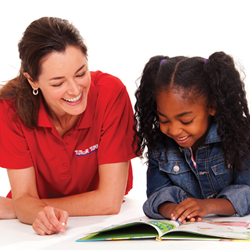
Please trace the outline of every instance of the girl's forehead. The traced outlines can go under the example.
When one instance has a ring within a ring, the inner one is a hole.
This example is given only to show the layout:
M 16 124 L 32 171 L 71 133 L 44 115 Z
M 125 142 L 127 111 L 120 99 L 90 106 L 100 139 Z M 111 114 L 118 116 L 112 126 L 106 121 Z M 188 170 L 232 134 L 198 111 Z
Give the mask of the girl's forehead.
M 172 106 L 173 107 L 181 105 L 191 106 L 196 105 L 205 105 L 206 101 L 205 98 L 201 97 L 195 97 L 195 95 L 189 92 L 188 93 L 181 89 L 173 89 L 169 90 L 164 90 L 158 93 L 156 97 L 157 106 L 162 106 L 162 105 L 171 107 Z

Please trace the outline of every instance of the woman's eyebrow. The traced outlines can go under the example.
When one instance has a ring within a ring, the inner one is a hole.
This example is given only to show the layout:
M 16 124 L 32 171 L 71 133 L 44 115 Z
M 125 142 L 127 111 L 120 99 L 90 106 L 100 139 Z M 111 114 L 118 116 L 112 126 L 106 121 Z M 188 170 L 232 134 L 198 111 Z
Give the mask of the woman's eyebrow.
M 77 73 L 82 69 L 86 66 L 85 65 L 84 63 L 76 72 Z

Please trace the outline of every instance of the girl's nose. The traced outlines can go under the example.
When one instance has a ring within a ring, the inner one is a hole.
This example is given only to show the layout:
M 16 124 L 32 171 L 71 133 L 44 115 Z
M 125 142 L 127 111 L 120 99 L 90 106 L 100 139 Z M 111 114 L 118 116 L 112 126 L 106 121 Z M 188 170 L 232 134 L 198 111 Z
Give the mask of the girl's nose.
M 177 136 L 181 135 L 182 131 L 181 125 L 180 127 L 177 123 L 171 123 L 173 124 L 169 124 L 167 131 L 167 134 L 169 134 L 174 137 L 179 137 Z

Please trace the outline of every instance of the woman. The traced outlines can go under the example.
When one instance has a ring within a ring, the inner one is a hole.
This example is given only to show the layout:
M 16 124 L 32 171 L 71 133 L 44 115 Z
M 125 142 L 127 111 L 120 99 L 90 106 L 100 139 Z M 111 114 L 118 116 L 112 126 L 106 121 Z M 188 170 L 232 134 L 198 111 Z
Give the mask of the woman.
M 7 169 L 12 192 L 13 210 L 9 209 L 12 205 L 8 199 L 1 199 L 2 210 L 8 206 L 9 212 L 6 217 L 16 217 L 23 223 L 33 224 L 33 228 L 39 235 L 52 234 L 58 232 L 65 232 L 65 227 L 68 216 L 115 214 L 119 212 L 124 196 L 132 187 L 132 172 L 130 161 L 135 155 L 132 147 L 133 135 L 133 113 L 130 100 L 125 87 L 118 78 L 101 72 L 89 72 L 87 57 L 87 49 L 77 29 L 67 21 L 58 18 L 44 17 L 31 23 L 26 30 L 19 44 L 19 51 L 21 62 L 21 69 L 18 77 L 10 81 L 0 90 L 0 149 L 1 155 L 0 166 Z

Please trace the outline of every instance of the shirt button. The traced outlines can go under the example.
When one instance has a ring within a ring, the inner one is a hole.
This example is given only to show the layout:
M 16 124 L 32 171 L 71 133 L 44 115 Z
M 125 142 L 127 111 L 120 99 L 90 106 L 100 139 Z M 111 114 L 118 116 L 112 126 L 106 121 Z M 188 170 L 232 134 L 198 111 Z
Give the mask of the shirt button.
M 174 172 L 179 172 L 180 168 L 178 165 L 175 165 L 173 168 Z
M 61 166 L 65 169 L 68 167 L 66 166 L 68 165 L 64 164 Z
M 68 153 L 66 149 L 64 149 L 63 152 L 63 154 L 67 155 L 66 154 Z

